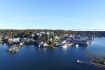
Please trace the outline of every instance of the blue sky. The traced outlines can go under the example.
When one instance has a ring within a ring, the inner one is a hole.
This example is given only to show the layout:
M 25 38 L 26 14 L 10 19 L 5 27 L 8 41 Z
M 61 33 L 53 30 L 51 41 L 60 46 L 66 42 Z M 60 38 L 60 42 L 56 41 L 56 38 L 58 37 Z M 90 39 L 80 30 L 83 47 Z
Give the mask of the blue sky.
M 4 29 L 59 29 L 72 30 L 70 29 L 79 30 L 93 30 L 98 29 L 105 30 L 105 0 L 0 0 L 0 28 L 2 29 L 6 28 Z

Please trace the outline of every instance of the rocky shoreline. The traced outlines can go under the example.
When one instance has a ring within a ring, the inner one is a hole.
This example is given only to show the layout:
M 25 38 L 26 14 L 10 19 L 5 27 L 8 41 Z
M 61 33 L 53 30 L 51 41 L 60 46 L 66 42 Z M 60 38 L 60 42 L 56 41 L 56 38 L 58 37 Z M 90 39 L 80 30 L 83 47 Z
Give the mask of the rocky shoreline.
M 76 32 L 74 33 L 70 31 L 57 30 L 59 31 L 55 30 L 35 30 L 37 31 L 33 30 L 3 30 L 5 31 L 1 31 L 0 34 L 0 42 L 3 44 L 7 44 L 8 48 L 9 46 L 11 50 L 11 47 L 14 51 L 16 49 L 12 48 L 15 44 L 17 46 L 15 47 L 27 45 L 32 45 L 36 47 L 45 47 L 50 48 L 59 47 L 66 48 L 73 45 L 77 45 L 86 46 L 90 45 L 94 38 L 94 34 L 93 36 L 90 32 L 87 36 L 87 33 L 83 32 L 84 33 L 80 32 L 82 33 Z
M 92 63 L 93 65 L 101 67 L 105 67 L 105 58 L 95 58 L 91 61 L 91 65 Z

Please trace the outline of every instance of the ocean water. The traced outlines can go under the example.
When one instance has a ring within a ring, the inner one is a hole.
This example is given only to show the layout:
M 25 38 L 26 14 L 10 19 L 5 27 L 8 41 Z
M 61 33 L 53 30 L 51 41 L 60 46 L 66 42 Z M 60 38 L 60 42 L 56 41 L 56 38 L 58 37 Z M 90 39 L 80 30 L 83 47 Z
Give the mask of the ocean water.
M 7 52 L 8 46 L 4 45 L 0 45 L 0 70 L 105 70 L 105 68 L 103 67 L 99 67 L 91 64 L 90 62 L 93 58 L 97 57 L 100 58 L 104 58 L 105 56 L 105 38 L 96 38 L 92 43 L 91 45 L 87 47 L 85 46 L 81 46 L 77 47 L 73 46 L 68 48 L 39 48 L 31 46 L 25 46 L 16 54 L 11 54 Z M 83 64 L 80 64 L 75 61 L 80 60 L 84 62 Z

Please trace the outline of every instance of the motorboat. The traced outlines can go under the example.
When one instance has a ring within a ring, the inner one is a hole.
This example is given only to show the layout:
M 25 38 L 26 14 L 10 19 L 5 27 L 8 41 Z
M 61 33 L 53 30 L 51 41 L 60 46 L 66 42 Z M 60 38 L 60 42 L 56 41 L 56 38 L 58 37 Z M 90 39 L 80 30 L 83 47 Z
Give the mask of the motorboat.
M 83 61 L 78 60 L 75 62 L 82 64 L 83 64 Z
M 80 45 L 76 44 L 76 48 L 80 47 L 78 46 Z
M 68 47 L 67 44 L 65 44 L 60 47 L 64 48 L 67 48 Z
M 13 53 L 17 53 L 19 50 L 19 48 L 17 47 L 13 47 L 9 49 L 8 48 L 8 52 Z

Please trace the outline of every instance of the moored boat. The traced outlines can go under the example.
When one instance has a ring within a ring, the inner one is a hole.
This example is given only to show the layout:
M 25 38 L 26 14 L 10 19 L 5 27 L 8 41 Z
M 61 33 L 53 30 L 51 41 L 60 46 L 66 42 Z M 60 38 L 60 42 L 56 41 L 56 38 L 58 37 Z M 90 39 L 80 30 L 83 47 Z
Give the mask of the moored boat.
M 13 48 L 9 48 L 8 51 L 8 52 L 12 53 L 16 53 L 19 52 L 19 48 L 17 47 L 11 47 Z

